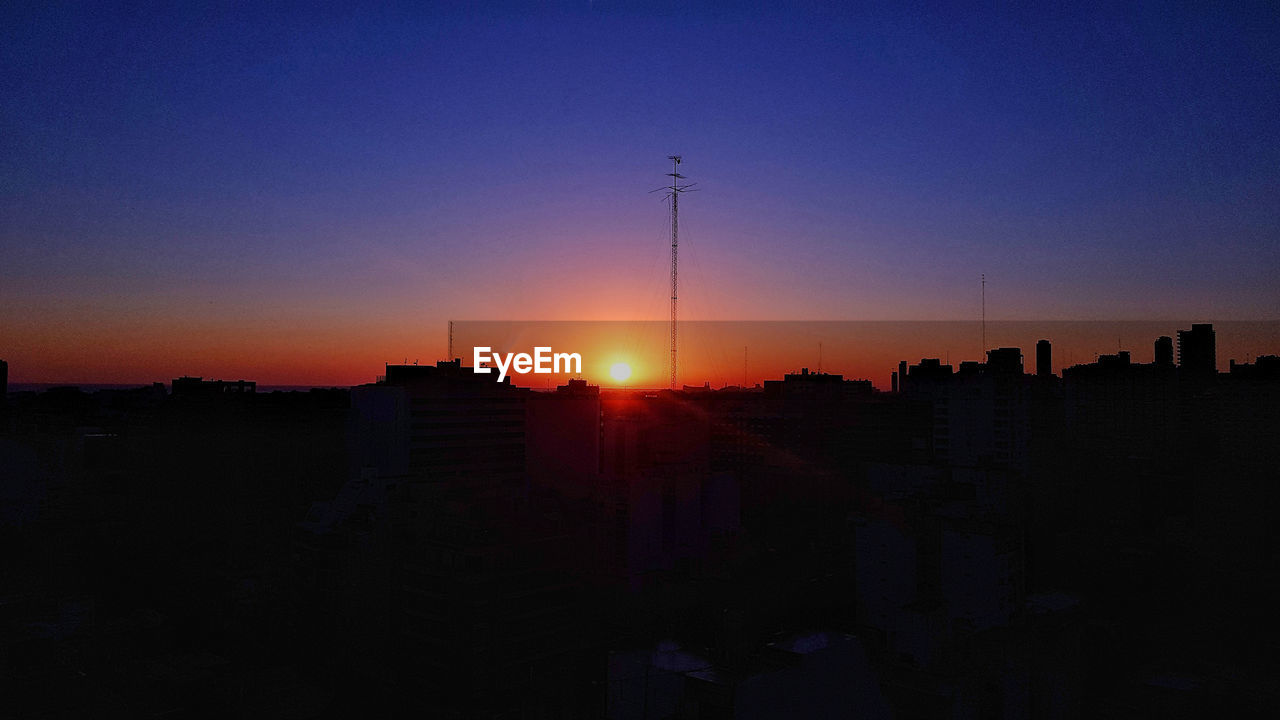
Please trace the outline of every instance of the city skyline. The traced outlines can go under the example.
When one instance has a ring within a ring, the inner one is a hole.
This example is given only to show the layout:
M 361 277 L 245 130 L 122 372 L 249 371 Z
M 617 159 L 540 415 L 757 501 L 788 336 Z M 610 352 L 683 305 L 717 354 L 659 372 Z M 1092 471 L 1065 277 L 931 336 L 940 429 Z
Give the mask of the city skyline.
M 1127 352 L 1137 364 L 1155 361 L 1158 338 L 1172 338 L 1198 321 L 1118 321 L 1114 322 L 1026 321 L 957 322 L 935 321 L 790 321 L 752 322 L 682 320 L 678 386 L 703 387 L 752 386 L 805 370 L 843 375 L 847 379 L 868 380 L 880 391 L 890 390 L 900 363 L 932 358 L 956 367 L 965 362 L 986 362 L 986 351 L 1015 347 L 1023 353 L 1030 374 L 1037 343 L 1048 341 L 1053 349 L 1053 375 L 1068 367 L 1093 363 L 1102 355 Z M 551 389 L 575 377 L 608 388 L 657 389 L 666 388 L 668 322 L 656 320 L 632 321 L 459 321 L 452 324 L 455 359 L 471 368 L 476 347 L 489 347 L 500 352 L 530 352 L 538 345 L 581 353 L 581 373 L 509 374 L 509 381 L 520 387 Z M 247 357 L 222 356 L 233 372 L 217 373 L 218 358 L 169 358 L 151 369 L 151 376 L 97 377 L 72 376 L 49 380 L 31 379 L 33 373 L 50 373 L 49 367 L 25 368 L 6 357 L 12 386 L 34 387 L 63 385 L 100 386 L 144 386 L 181 377 L 252 381 L 265 388 L 349 387 L 371 382 L 385 365 L 428 365 L 447 359 L 447 329 L 442 329 L 442 350 L 438 356 L 375 357 L 366 353 L 361 363 L 350 353 L 300 358 L 300 374 L 282 377 Z M 1280 321 L 1228 321 L 1207 324 L 1217 328 L 1216 370 L 1227 373 L 1232 363 L 1249 362 L 1280 350 Z M 630 374 L 621 381 L 612 375 L 614 364 L 625 363 Z
M 218 717 L 652 720 L 1280 717 L 1276 659 L 1280 489 L 1280 16 L 1274 3 L 1190 4 L 723 3 L 611 0 L 392 3 L 170 5 L 5 3 L 0 19 L 0 714 L 22 717 Z
M 262 392 L 254 383 L 185 377 L 138 388 L 58 388 L 0 395 L 0 481 L 10 583 L 2 683 L 19 715 L 288 714 L 316 718 L 431 712 L 456 717 L 870 717 L 1050 717 L 1161 716 L 1264 716 L 1277 705 L 1272 654 L 1257 638 L 1274 636 L 1276 593 L 1261 579 L 1274 565 L 1280 355 L 1215 373 L 1221 328 L 1195 323 L 1153 341 L 1150 358 L 1121 350 L 1052 375 L 1053 347 L 992 350 L 986 363 L 902 362 L 890 392 L 874 392 L 869 383 L 803 370 L 749 390 L 613 391 L 575 379 L 544 393 L 494 381 L 456 362 L 388 365 L 375 383 L 300 392 Z

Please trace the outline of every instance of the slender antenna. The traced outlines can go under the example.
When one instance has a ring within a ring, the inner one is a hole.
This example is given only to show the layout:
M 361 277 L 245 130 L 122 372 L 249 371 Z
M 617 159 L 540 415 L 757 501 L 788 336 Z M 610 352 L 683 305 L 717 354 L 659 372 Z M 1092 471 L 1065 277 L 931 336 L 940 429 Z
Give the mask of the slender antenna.
M 982 360 L 986 352 L 985 327 L 985 272 L 981 276 L 981 303 L 982 307 L 981 314 L 981 330 L 982 344 L 981 353 L 979 359 Z
M 670 307 L 670 389 L 676 389 L 677 371 L 677 307 L 678 285 L 677 263 L 678 259 L 678 199 L 681 194 L 689 191 L 694 183 L 681 185 L 679 181 L 687 179 L 676 170 L 682 160 L 682 156 L 672 155 L 667 158 L 673 162 L 673 172 L 666 175 L 673 178 L 670 185 L 658 189 L 667 191 L 666 197 L 670 198 L 672 203 L 671 222 L 671 284 Z
M 748 379 L 748 347 L 744 345 L 743 368 L 743 382 L 742 387 L 746 390 Z
M 819 345 L 819 352 L 818 365 L 817 369 L 820 374 L 822 371 L 823 347 L 823 344 L 820 340 Z
M 448 321 L 448 355 L 446 360 L 451 361 L 454 359 L 454 330 L 453 326 L 454 324 L 452 320 Z
M 678 284 L 677 264 L 678 238 L 678 201 L 679 193 L 677 184 L 682 176 L 675 170 L 681 161 L 681 156 L 669 156 L 673 163 L 671 203 L 672 211 L 671 250 L 671 286 L 670 309 L 670 389 L 675 390 L 677 379 L 677 306 Z

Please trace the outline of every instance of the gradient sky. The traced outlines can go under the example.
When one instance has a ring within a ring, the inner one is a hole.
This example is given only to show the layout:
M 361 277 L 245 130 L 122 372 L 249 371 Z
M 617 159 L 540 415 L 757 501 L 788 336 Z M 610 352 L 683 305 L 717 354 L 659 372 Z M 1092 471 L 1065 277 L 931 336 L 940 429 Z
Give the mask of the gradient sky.
M 999 319 L 1277 319 L 1280 286 L 1280 14 L 1273 3 L 1016 8 L 787 4 L 804 10 L 599 1 L 592 3 L 476 3 L 324 10 L 303 5 L 206 10 L 6 3 L 0 11 L 0 351 L 15 382 L 146 382 L 186 374 L 251 378 L 267 384 L 348 384 L 370 380 L 386 361 L 444 356 L 446 320 L 665 318 L 669 219 L 658 192 L 670 153 L 685 155 L 681 170 L 705 190 L 682 202 L 682 314 L 703 319 L 976 319 L 980 275 L 986 272 L 988 317 Z

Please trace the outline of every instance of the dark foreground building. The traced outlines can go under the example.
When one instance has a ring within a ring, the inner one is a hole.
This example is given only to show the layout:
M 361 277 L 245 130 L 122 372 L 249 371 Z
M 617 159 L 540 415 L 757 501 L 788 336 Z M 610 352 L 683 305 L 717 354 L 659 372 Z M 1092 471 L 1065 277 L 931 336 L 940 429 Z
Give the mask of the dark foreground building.
M 1112 717 L 1267 717 L 1280 703 L 1274 684 L 1277 594 L 1268 580 L 1280 551 L 1274 517 L 1280 505 L 1280 363 L 1273 355 L 1215 370 L 1212 327 L 1182 335 L 1177 363 L 1170 338 L 1156 339 L 1150 364 L 1123 351 L 1053 373 L 1048 345 L 1038 345 L 1032 373 L 1020 348 L 999 348 L 957 367 L 930 358 L 899 365 L 893 393 L 830 373 L 802 371 L 750 388 L 610 392 L 577 380 L 547 393 L 513 387 L 453 362 L 388 368 L 380 381 L 346 390 L 264 392 L 251 382 L 189 378 L 130 390 L 10 392 L 0 414 L 1 509 L 0 692 L 13 716 L 427 716 L 463 718 Z

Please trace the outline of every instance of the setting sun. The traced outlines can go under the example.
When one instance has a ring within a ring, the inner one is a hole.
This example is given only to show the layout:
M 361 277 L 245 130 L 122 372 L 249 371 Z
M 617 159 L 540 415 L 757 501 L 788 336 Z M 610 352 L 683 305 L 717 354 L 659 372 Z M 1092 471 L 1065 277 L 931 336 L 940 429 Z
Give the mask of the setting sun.
M 624 362 L 619 362 L 612 365 L 610 369 L 610 375 L 615 381 L 622 382 L 626 381 L 631 376 L 632 372 L 630 365 Z

